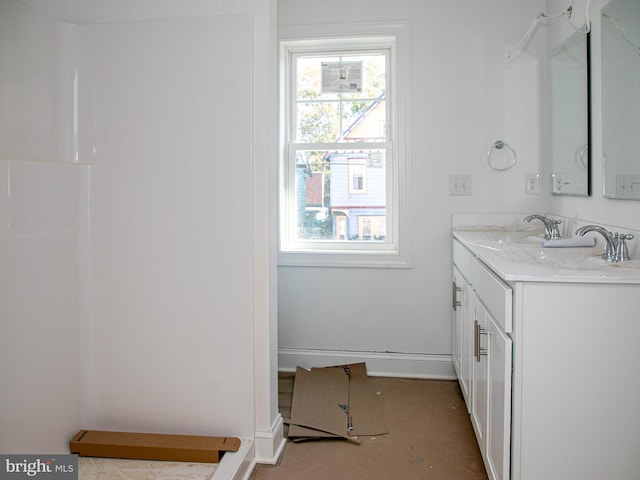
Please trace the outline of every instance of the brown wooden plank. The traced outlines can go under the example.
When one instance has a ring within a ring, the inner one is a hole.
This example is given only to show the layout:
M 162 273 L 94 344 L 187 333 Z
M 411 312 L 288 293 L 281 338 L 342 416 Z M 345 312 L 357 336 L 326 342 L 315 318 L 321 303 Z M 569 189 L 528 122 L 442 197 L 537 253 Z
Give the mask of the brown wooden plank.
M 223 453 L 227 451 L 237 452 L 240 446 L 240 439 L 233 437 L 219 437 L 184 435 L 177 435 L 87 430 L 81 430 L 70 442 L 70 452 L 82 456 L 172 461 L 211 463 L 218 463 Z

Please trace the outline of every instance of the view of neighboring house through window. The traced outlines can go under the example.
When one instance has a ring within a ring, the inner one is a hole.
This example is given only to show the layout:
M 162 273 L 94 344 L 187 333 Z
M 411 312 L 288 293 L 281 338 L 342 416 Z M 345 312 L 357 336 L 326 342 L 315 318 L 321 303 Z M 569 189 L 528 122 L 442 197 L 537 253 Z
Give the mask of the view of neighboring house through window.
M 285 50 L 287 78 L 286 126 L 283 171 L 284 207 L 281 213 L 281 249 L 285 251 L 388 251 L 396 249 L 394 207 L 397 200 L 392 194 L 396 190 L 392 133 L 392 96 L 388 88 L 391 78 L 391 41 L 386 38 L 374 47 L 367 45 L 355 48 L 347 42 L 345 48 L 337 48 L 334 41 L 331 49 L 324 48 L 320 40 L 316 50 L 305 41 L 300 48 L 292 41 Z

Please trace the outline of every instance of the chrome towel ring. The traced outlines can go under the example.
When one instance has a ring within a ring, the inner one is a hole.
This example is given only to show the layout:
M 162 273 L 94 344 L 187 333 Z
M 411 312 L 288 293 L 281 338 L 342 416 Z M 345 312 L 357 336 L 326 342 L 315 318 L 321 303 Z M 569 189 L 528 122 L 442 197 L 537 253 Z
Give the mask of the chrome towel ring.
M 494 170 L 499 171 L 503 171 L 508 169 L 514 166 L 517 160 L 517 156 L 515 151 L 509 144 L 502 141 L 498 139 L 490 148 L 487 153 L 487 161 L 490 167 Z M 495 166 L 492 160 L 492 156 L 495 150 L 501 150 L 506 147 L 507 155 L 511 157 L 510 161 L 507 165 L 503 167 L 499 167 Z

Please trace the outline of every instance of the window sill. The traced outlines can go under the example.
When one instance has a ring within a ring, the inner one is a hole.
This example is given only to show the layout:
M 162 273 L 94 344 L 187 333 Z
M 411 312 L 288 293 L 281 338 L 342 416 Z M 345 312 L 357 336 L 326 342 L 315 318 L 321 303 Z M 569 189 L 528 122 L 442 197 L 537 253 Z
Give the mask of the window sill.
M 311 251 L 291 251 L 283 252 L 279 252 L 278 265 L 290 267 L 323 267 L 346 268 L 412 268 L 412 264 L 411 259 L 396 252 L 383 253 L 379 252 L 333 252 Z

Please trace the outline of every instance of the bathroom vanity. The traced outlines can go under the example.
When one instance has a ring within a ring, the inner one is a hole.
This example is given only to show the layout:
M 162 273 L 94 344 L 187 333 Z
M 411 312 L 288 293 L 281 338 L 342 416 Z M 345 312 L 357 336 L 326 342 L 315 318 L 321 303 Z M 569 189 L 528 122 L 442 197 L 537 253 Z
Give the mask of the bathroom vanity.
M 490 480 L 530 480 L 637 479 L 640 474 L 640 302 L 640 260 L 612 264 L 601 259 L 602 245 L 584 248 L 542 248 L 542 233 L 529 230 L 474 227 L 470 229 L 453 228 L 453 354 L 455 367 Z

